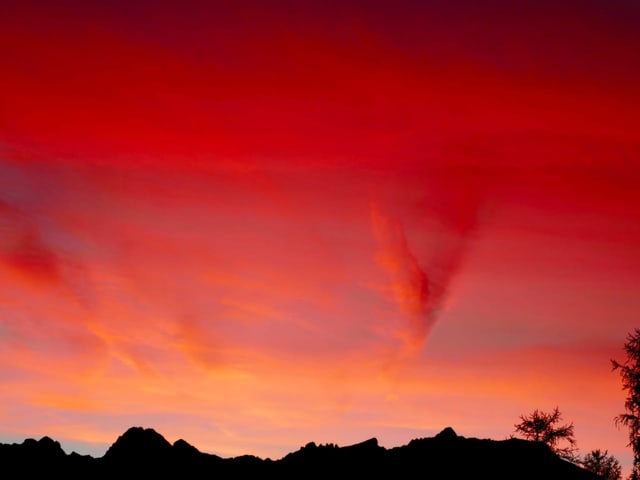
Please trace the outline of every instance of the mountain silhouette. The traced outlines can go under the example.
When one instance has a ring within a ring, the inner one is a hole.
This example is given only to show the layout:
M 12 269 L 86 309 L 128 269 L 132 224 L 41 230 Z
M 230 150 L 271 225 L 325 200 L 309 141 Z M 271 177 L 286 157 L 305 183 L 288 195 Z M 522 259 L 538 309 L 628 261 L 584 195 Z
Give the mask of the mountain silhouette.
M 318 445 L 311 442 L 277 460 L 265 459 L 250 455 L 228 458 L 202 452 L 181 438 L 172 444 L 152 428 L 132 427 L 119 437 L 101 458 L 74 453 L 66 454 L 57 442 L 46 436 L 39 440 L 27 439 L 21 444 L 0 444 L 0 464 L 3 472 L 13 472 L 13 478 L 67 478 L 126 479 L 160 477 L 191 479 L 208 477 L 217 479 L 255 477 L 273 477 L 282 479 L 305 478 L 354 478 L 386 476 L 399 479 L 420 477 L 428 479 L 532 479 L 595 480 L 599 477 L 574 464 L 559 458 L 546 444 L 518 439 L 499 440 L 468 438 L 458 435 L 449 426 L 434 437 L 414 439 L 406 445 L 388 449 L 380 446 L 375 438 L 343 447 L 333 444 Z
M 152 460 L 161 456 L 171 455 L 172 451 L 172 445 L 160 434 L 150 428 L 132 427 L 119 437 L 111 446 L 104 455 L 104 459 L 113 462 L 133 461 L 138 460 L 145 461 Z

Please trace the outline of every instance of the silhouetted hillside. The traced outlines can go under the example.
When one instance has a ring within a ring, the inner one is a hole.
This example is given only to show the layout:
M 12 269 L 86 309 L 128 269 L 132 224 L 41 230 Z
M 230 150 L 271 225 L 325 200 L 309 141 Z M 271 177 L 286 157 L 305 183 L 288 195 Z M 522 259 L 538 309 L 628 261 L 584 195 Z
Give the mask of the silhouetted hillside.
M 21 444 L 0 444 L 0 464 L 3 472 L 12 472 L 12 478 L 33 478 L 42 476 L 58 478 L 149 478 L 154 475 L 184 479 L 197 478 L 243 478 L 256 475 L 280 478 L 354 478 L 387 476 L 392 478 L 459 479 L 538 479 L 595 480 L 599 478 L 580 467 L 559 458 L 544 444 L 516 439 L 497 441 L 459 436 L 449 427 L 434 437 L 411 440 L 408 445 L 387 449 L 380 446 L 375 438 L 353 445 L 340 447 L 334 444 L 318 445 L 312 442 L 278 460 L 263 459 L 248 455 L 232 458 L 226 458 L 204 453 L 180 438 L 172 445 L 163 436 L 151 429 L 132 427 L 117 439 L 103 457 L 95 458 L 74 453 L 67 455 L 57 442 L 46 436 L 39 440 L 27 439 Z

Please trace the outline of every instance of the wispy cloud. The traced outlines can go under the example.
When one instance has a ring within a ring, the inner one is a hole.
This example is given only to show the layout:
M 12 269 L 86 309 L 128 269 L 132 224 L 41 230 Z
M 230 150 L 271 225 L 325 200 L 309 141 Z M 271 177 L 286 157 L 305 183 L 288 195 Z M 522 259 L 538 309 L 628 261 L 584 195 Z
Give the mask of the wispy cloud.
M 371 216 L 374 233 L 380 244 L 380 248 L 376 255 L 377 262 L 389 273 L 391 282 L 389 288 L 401 311 L 406 314 L 409 320 L 409 327 L 397 333 L 412 348 L 417 348 L 423 344 L 430 328 L 435 320 L 433 313 L 439 299 L 432 297 L 430 281 L 425 271 L 408 245 L 402 225 L 398 222 L 382 215 L 377 207 L 373 205 L 371 211 Z

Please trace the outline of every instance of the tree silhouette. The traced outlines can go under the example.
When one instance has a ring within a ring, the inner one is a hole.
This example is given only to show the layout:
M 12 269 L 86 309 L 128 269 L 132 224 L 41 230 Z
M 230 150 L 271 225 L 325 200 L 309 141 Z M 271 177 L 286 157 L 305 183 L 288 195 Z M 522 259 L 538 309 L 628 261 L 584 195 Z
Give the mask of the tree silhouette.
M 516 432 L 526 439 L 546 443 L 556 454 L 565 459 L 574 462 L 578 461 L 577 454 L 576 441 L 574 435 L 574 426 L 572 422 L 568 424 L 559 424 L 562 420 L 562 415 L 557 406 L 549 413 L 537 409 L 529 415 L 520 415 L 521 422 L 515 425 Z
M 608 454 L 607 450 L 602 451 L 598 449 L 596 449 L 587 454 L 581 462 L 586 469 L 600 476 L 604 480 L 620 480 L 621 476 L 621 466 L 618 460 L 613 456 Z
M 616 425 L 625 425 L 629 430 L 629 446 L 631 447 L 634 455 L 633 468 L 630 478 L 635 480 L 640 478 L 640 329 L 636 328 L 633 333 L 628 334 L 627 339 L 624 345 L 626 356 L 624 364 L 611 359 L 613 370 L 619 370 L 622 381 L 622 388 L 628 393 L 625 402 L 625 408 L 626 412 L 615 417 L 615 421 Z

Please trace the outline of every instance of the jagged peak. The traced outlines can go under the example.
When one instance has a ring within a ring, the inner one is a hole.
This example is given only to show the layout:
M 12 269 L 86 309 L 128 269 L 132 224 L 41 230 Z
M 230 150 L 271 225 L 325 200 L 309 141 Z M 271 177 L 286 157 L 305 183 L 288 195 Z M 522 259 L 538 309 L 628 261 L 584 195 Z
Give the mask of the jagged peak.
M 180 451 L 192 453 L 201 453 L 197 448 L 189 443 L 183 439 L 177 439 L 173 444 L 173 448 L 178 450 Z
M 453 439 L 458 438 L 458 436 L 454 429 L 451 427 L 446 427 L 440 432 L 435 436 L 435 438 L 440 439 Z
M 45 436 L 37 440 L 33 438 L 28 438 L 23 441 L 22 445 L 27 448 L 39 451 L 45 453 L 49 455 L 60 456 L 65 456 L 66 454 L 62 448 L 60 443 L 47 436 Z
M 135 427 L 131 427 L 125 433 L 118 437 L 115 443 L 109 448 L 105 454 L 105 458 L 129 457 L 135 455 L 147 455 L 170 450 L 172 445 L 160 434 L 151 428 Z
M 369 439 L 355 444 L 344 447 L 345 448 L 363 449 L 367 449 L 378 448 L 379 446 L 377 438 L 373 437 Z

